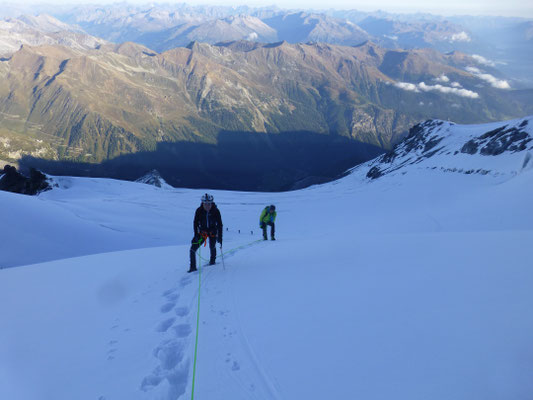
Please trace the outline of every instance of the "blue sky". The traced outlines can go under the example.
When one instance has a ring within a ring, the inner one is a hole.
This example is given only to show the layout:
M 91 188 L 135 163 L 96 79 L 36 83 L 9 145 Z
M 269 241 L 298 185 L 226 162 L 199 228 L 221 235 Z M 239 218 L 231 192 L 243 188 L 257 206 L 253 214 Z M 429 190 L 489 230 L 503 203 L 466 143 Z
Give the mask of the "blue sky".
M 192 5 L 200 4 L 221 5 L 242 5 L 257 6 L 276 5 L 282 8 L 289 8 L 322 9 L 326 8 L 345 9 L 355 9 L 363 11 L 374 11 L 380 9 L 391 12 L 429 12 L 444 15 L 459 14 L 517 16 L 533 18 L 533 2 L 521 0 L 448 0 L 444 1 L 424 0 L 405 0 L 401 1 L 393 0 L 356 1 L 342 0 L 330 0 L 326 2 L 322 0 L 207 0 L 190 0 L 185 2 Z M 111 0 L 92 1 L 88 0 L 21 0 L 17 3 L 33 4 L 40 3 L 70 4 L 74 3 L 109 4 L 117 1 Z M 148 4 L 151 2 L 144 0 L 130 0 L 129 3 L 142 4 Z M 12 0 L 6 3 L 14 3 Z

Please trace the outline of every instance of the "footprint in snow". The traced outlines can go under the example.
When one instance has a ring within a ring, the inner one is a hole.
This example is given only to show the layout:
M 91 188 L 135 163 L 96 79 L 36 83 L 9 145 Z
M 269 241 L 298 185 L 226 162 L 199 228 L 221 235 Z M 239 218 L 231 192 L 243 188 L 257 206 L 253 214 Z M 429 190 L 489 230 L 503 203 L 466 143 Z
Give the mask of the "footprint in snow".
M 192 332 L 191 327 L 189 324 L 179 324 L 181 325 L 174 326 L 173 329 L 175 333 L 178 338 L 183 338 L 189 336 L 191 333 Z
M 189 276 L 185 276 L 181 278 L 180 283 L 180 284 L 182 288 L 188 285 L 192 282 L 192 278 Z
M 173 293 L 177 290 L 176 288 L 172 288 L 170 289 L 169 289 L 164 292 L 163 292 L 162 296 L 165 297 Z
M 161 295 L 164 297 L 170 302 L 176 302 L 178 299 L 180 294 L 176 293 L 177 288 L 173 288 L 171 289 L 167 290 Z
M 179 294 L 175 293 L 173 294 L 169 294 L 171 295 L 166 296 L 166 299 L 170 302 L 176 302 L 179 298 Z
M 177 307 L 175 311 L 176 315 L 183 317 L 189 314 L 189 309 L 186 307 Z
M 189 361 L 185 359 L 185 344 L 174 339 L 164 341 L 164 342 L 154 350 L 153 355 L 158 359 L 159 365 L 153 371 L 151 375 L 145 377 L 141 384 L 141 390 L 147 392 L 160 384 L 165 379 L 168 383 L 167 394 L 164 398 L 173 399 L 179 398 L 185 392 L 189 379 L 188 380 L 189 370 Z
M 231 368 L 232 371 L 236 371 L 240 370 L 240 366 L 238 362 L 233 360 Z M 224 361 L 229 364 L 231 361 L 232 360 L 228 358 Z
M 163 321 L 159 323 L 156 329 L 157 332 L 165 332 L 171 327 L 175 320 L 175 318 L 170 318 L 168 319 Z
M 176 304 L 175 302 L 171 302 L 164 304 L 160 309 L 161 313 L 166 313 L 172 310 Z

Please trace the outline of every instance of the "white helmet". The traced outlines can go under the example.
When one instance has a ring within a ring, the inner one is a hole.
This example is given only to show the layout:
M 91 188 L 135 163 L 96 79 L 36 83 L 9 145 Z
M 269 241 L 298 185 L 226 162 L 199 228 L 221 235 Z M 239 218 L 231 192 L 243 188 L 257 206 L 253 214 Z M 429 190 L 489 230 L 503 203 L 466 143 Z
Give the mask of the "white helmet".
M 205 193 L 202 197 L 201 199 L 202 203 L 212 203 L 214 202 L 214 198 L 213 196 L 208 194 L 209 193 Z

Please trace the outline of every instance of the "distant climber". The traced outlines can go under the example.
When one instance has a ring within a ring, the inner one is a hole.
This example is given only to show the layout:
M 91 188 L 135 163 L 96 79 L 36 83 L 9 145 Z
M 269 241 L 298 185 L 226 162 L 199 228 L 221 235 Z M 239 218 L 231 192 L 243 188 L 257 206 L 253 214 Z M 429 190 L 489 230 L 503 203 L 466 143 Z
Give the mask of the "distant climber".
M 277 213 L 276 214 L 276 209 L 275 205 L 271 205 L 265 207 L 261 213 L 260 218 L 260 227 L 263 231 L 263 239 L 267 241 L 267 226 L 271 226 L 271 240 L 275 240 L 275 221 Z
M 190 268 L 188 272 L 193 272 L 197 270 L 196 265 L 196 252 L 201 245 L 203 245 L 209 237 L 210 259 L 209 265 L 214 265 L 216 257 L 216 241 L 222 246 L 222 221 L 220 212 L 215 203 L 213 196 L 206 193 L 201 197 L 201 205 L 196 210 L 193 223 L 194 236 L 192 240 L 192 244 L 190 250 Z

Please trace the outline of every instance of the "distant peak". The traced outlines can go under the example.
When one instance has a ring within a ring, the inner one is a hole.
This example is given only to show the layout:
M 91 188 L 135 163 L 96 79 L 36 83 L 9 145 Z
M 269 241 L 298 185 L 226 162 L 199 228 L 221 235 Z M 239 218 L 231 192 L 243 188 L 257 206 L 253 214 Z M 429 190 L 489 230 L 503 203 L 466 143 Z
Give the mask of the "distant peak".
M 140 178 L 135 181 L 135 182 L 147 184 L 155 186 L 160 188 L 165 187 L 171 187 L 166 182 L 161 176 L 159 172 L 156 169 L 152 169 L 152 170 L 144 175 Z

